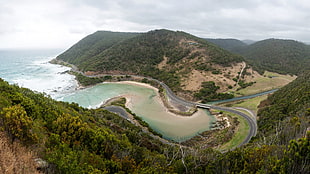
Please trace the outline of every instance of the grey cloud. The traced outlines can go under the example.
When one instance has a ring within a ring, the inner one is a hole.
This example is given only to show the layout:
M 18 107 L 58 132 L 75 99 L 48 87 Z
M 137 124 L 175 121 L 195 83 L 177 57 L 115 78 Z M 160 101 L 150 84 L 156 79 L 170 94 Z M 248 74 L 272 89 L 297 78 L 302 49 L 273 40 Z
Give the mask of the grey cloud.
M 309 42 L 310 36 L 308 36 L 310 25 L 308 22 L 310 15 L 310 6 L 307 0 L 275 0 L 271 1 L 261 0 L 195 0 L 188 1 L 172 0 L 159 0 L 155 1 L 137 0 L 58 0 L 51 1 L 46 0 L 37 0 L 21 2 L 17 0 L 10 0 L 0 4 L 0 38 L 7 33 L 15 34 L 17 29 L 25 28 L 32 32 L 28 35 L 36 34 L 34 23 L 32 17 L 35 15 L 44 23 L 36 25 L 39 29 L 41 27 L 48 32 L 58 32 L 54 35 L 60 35 L 63 33 L 71 36 L 70 38 L 82 37 L 86 34 L 99 30 L 136 31 L 145 31 L 158 28 L 164 28 L 176 30 L 182 30 L 203 37 L 227 37 L 241 39 L 249 39 L 258 40 L 272 37 L 287 38 Z M 36 8 L 45 8 L 51 12 L 38 11 L 42 14 L 35 14 L 32 9 L 28 9 L 23 13 L 17 13 L 12 10 L 26 3 L 31 2 L 37 4 Z M 55 30 L 48 28 L 55 25 Z M 65 42 L 73 44 L 73 40 Z M 47 6 L 52 5 L 51 7 L 44 7 L 46 3 Z

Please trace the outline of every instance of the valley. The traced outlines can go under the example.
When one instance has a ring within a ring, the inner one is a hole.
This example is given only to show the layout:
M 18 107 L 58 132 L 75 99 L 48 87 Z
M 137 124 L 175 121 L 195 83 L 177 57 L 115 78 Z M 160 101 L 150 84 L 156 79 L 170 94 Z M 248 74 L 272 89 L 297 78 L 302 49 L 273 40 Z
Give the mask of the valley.
M 0 81 L 0 125 L 1 131 L 0 142 L 5 142 L 11 150 L 11 142 L 18 142 L 27 148 L 23 150 L 28 157 L 33 153 L 46 164 L 41 171 L 52 171 L 60 173 L 248 173 L 255 172 L 288 173 L 303 173 L 309 169 L 309 128 L 310 104 L 309 71 L 298 63 L 293 69 L 269 67 L 260 68 L 256 61 L 261 59 L 252 60 L 222 48 L 203 39 L 181 31 L 156 30 L 145 33 L 131 33 L 98 31 L 88 36 L 50 62 L 71 67 L 70 71 L 62 72 L 74 75 L 79 83 L 79 88 L 75 91 L 62 96 L 61 101 L 55 101 L 46 95 Z M 235 40 L 228 40 L 237 45 L 227 47 L 232 50 L 248 47 Z M 307 53 L 306 47 L 302 44 L 297 43 L 298 50 Z M 279 60 L 285 67 L 295 62 L 288 63 L 279 56 Z M 221 40 L 218 44 L 223 44 L 226 40 Z M 258 94 L 251 98 L 247 95 Z M 271 40 L 274 45 L 278 40 Z M 251 49 L 256 49 L 255 44 Z M 300 65 L 302 69 L 296 69 Z M 246 97 L 241 99 L 234 97 Z M 292 52 L 297 54 L 293 48 Z
M 134 44 L 139 44 L 141 37 L 145 46 L 149 39 L 167 40 L 166 36 L 172 40 L 177 40 L 177 42 L 165 41 L 158 42 L 158 44 L 168 42 L 167 46 L 184 53 L 183 57 L 178 58 L 178 60 L 174 60 L 167 54 L 158 54 L 156 59 L 161 60 L 153 67 L 156 71 L 164 73 L 168 72 L 172 75 L 158 76 L 162 79 L 156 79 L 157 75 L 148 73 L 132 70 L 124 72 L 124 68 L 117 66 L 114 70 L 109 67 L 110 71 L 103 70 L 98 67 L 96 71 L 88 69 L 77 69 L 81 64 L 72 65 L 74 59 L 66 59 L 63 55 L 69 56 L 75 51 L 74 46 L 61 55 L 56 58 L 52 62 L 65 65 L 73 68 L 73 75 L 74 73 L 82 85 L 84 80 L 89 84 L 94 85 L 101 82 L 109 82 L 126 81 L 131 80 L 150 84 L 157 88 L 160 94 L 163 105 L 167 108 L 168 113 L 172 113 L 189 117 L 196 112 L 199 107 L 205 109 L 220 110 L 216 106 L 199 104 L 218 99 L 224 99 L 229 96 L 229 98 L 254 94 L 282 87 L 294 80 L 297 76 L 283 75 L 269 72 L 265 72 L 262 76 L 244 61 L 238 62 L 243 59 L 232 59 L 232 62 L 215 62 L 206 64 L 212 55 L 217 55 L 212 52 L 206 53 L 206 45 L 210 46 L 206 42 L 185 33 L 165 30 L 157 30 L 146 33 L 141 33 L 128 39 L 134 41 Z M 249 130 L 248 135 L 239 140 L 239 144 L 235 144 L 235 147 L 230 146 L 231 149 L 249 142 L 250 138 L 255 135 L 257 130 L 256 123 L 256 118 L 254 118 L 248 113 L 241 112 L 235 109 L 221 108 L 232 113 L 239 115 L 238 120 L 244 119 Z M 208 99 L 197 97 L 198 95 L 211 95 L 202 93 L 207 89 L 203 88 L 202 82 L 212 82 L 215 89 L 214 93 L 219 93 Z M 120 45 L 116 44 L 114 49 L 113 43 L 107 50 L 105 50 L 95 58 L 99 62 L 99 56 L 103 56 L 104 60 L 107 52 L 113 53 L 115 49 L 127 49 L 128 45 L 125 47 L 122 40 Z M 160 129 L 152 123 L 155 121 L 148 121 L 144 113 L 137 114 L 149 124 L 151 128 L 162 134 L 164 127 Z M 141 56 L 145 56 L 144 53 L 158 47 L 156 44 L 150 42 L 153 46 L 137 50 L 131 47 L 131 52 L 141 52 Z M 209 123 L 201 128 L 197 127 L 199 134 L 208 129 L 219 121 L 218 117 L 216 122 Z M 174 84 L 179 84 L 177 88 L 173 84 L 170 90 L 172 80 Z M 131 106 L 131 110 L 139 113 L 135 108 Z M 153 117 L 159 115 L 164 115 L 157 112 Z M 76 45 L 83 44 L 84 39 Z M 174 140 L 180 139 L 180 135 L 178 135 Z M 135 56 L 128 59 L 136 60 Z M 250 109 L 257 110 L 253 105 Z M 85 61 L 82 66 L 88 66 Z M 139 62 L 135 62 L 135 66 L 139 65 Z M 101 34 L 108 35 L 107 31 Z M 236 56 L 223 53 L 227 56 Z M 177 132 L 182 132 L 180 128 Z M 139 54 L 134 53 L 137 57 Z M 170 61 L 174 61 L 172 65 Z M 164 132 L 164 137 L 167 137 Z M 99 34 L 99 32 L 93 34 Z

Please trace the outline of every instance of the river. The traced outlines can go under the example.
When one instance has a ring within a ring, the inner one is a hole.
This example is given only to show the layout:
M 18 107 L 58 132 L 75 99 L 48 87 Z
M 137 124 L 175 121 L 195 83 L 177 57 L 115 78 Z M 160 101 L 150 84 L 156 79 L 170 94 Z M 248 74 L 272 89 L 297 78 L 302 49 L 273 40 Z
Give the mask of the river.
M 230 102 L 240 100 L 248 99 L 264 95 L 273 93 L 274 92 L 278 90 L 279 89 L 274 89 L 267 91 L 254 94 L 240 97 L 230 98 L 232 99 L 221 100 L 210 102 L 207 103 L 210 104 L 212 104 L 210 105 L 223 103 Z

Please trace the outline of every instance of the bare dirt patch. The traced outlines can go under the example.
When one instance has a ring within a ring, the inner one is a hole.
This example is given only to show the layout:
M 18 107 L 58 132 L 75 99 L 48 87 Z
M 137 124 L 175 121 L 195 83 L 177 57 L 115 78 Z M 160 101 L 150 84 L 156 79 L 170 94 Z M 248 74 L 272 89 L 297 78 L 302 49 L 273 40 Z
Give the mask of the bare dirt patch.
M 165 55 L 163 58 L 164 60 L 158 64 L 158 68 L 161 70 L 163 70 L 163 69 L 167 64 L 168 59 Z
M 214 72 L 208 71 L 209 72 L 196 70 L 195 69 L 190 72 L 189 76 L 182 79 L 182 86 L 184 90 L 196 91 L 200 89 L 201 87 L 201 83 L 205 81 L 214 81 L 217 86 L 221 86 L 219 92 L 222 92 L 227 91 L 229 86 L 233 86 L 237 83 L 233 79 L 239 77 L 239 73 L 242 69 L 244 65 L 242 61 L 241 63 L 237 63 L 230 67 L 225 67 L 218 65 L 213 65 L 213 68 L 219 71 L 221 73 L 217 74 L 212 73 Z M 252 71 L 251 70 L 251 75 L 245 75 L 245 78 L 249 81 L 253 81 L 253 80 L 258 73 L 254 71 Z M 254 74 L 253 76 L 252 74 L 253 72 Z

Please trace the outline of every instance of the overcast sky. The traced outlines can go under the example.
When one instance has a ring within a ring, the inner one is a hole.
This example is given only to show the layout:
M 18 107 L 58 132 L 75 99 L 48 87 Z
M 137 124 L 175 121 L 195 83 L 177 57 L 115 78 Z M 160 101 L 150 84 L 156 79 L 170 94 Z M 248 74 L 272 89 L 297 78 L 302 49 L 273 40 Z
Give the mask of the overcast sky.
M 308 0 L 185 0 L 93 0 L 0 0 L 0 48 L 60 48 L 64 49 L 69 47 L 87 35 L 99 30 L 142 32 L 163 28 L 167 29 L 184 31 L 200 37 L 215 38 L 230 38 L 258 40 L 269 38 L 273 38 L 292 39 L 304 42 L 310 42 L 310 4 Z

